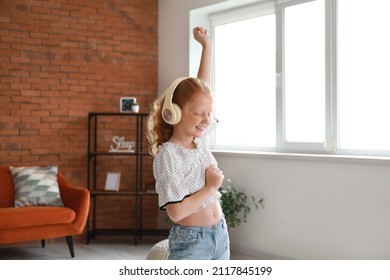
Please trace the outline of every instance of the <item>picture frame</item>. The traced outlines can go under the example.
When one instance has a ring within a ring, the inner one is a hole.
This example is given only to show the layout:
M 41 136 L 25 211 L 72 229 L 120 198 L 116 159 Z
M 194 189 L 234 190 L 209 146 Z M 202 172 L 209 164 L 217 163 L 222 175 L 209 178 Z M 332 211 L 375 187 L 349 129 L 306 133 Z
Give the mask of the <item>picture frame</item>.
M 121 174 L 120 172 L 107 172 L 106 178 L 105 189 L 107 191 L 119 191 L 120 180 Z
M 135 103 L 137 103 L 137 101 L 136 97 L 121 97 L 120 100 L 120 112 L 126 113 L 127 112 L 131 112 L 133 111 L 132 106 Z

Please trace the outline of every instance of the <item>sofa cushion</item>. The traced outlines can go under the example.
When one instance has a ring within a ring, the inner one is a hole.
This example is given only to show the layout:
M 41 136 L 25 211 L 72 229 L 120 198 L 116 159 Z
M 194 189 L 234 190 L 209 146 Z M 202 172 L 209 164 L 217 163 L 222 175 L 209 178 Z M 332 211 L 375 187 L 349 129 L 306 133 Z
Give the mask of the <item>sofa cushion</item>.
M 0 229 L 19 228 L 31 227 L 47 225 L 55 225 L 60 224 L 71 223 L 76 217 L 76 213 L 72 209 L 65 207 L 42 207 L 36 206 L 38 207 L 0 208 Z
M 51 166 L 43 167 L 40 166 L 36 167 L 10 167 L 11 175 L 12 173 L 15 189 L 15 207 L 32 206 L 63 206 L 63 203 L 61 199 L 57 180 L 58 166 Z

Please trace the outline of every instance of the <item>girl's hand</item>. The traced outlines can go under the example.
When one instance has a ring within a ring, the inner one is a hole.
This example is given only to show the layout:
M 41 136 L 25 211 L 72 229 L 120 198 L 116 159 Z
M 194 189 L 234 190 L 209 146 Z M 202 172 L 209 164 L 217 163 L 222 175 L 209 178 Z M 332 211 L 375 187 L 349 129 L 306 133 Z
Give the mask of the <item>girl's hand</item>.
M 206 169 L 206 175 L 205 173 L 206 179 L 206 188 L 208 187 L 213 189 L 216 191 L 220 188 L 224 179 L 224 176 L 221 170 L 216 166 L 212 165 Z
M 197 41 L 204 47 L 210 44 L 211 44 L 211 40 L 207 33 L 207 29 L 205 29 L 202 27 L 195 27 L 193 30 L 193 35 L 195 40 Z

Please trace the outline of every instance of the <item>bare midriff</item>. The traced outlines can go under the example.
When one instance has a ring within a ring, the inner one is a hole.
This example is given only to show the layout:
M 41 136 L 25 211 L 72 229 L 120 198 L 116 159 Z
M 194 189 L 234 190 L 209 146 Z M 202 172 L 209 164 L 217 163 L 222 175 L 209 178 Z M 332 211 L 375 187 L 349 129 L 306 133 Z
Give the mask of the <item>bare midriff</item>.
M 176 223 L 177 224 L 184 226 L 199 227 L 203 227 L 210 226 L 216 224 L 220 221 L 222 213 L 222 210 L 219 201 L 216 201 L 216 202 L 204 208 L 199 211 L 192 214 L 181 220 Z

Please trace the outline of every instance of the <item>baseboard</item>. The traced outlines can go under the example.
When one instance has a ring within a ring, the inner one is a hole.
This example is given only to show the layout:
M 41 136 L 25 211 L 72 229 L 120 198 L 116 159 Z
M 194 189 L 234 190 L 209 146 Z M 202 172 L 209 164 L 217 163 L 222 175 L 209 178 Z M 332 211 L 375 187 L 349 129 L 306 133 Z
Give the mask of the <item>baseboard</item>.
M 256 259 L 261 260 L 292 260 L 292 259 L 287 257 L 267 252 L 247 247 L 238 245 L 235 245 L 231 244 L 231 251 L 239 253 L 245 255 L 251 256 Z

